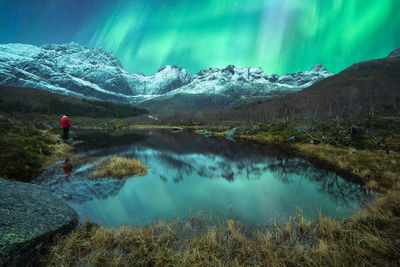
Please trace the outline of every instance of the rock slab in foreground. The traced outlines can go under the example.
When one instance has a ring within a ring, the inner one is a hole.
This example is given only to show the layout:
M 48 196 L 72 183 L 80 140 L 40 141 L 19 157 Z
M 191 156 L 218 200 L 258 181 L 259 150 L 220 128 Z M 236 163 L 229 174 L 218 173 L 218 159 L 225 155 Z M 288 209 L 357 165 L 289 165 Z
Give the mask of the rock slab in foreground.
M 0 178 L 0 266 L 27 266 L 32 265 L 39 249 L 57 234 L 65 234 L 77 226 L 79 218 L 77 213 L 70 207 L 61 200 L 54 196 L 46 189 L 36 185 L 26 183 L 9 181 Z

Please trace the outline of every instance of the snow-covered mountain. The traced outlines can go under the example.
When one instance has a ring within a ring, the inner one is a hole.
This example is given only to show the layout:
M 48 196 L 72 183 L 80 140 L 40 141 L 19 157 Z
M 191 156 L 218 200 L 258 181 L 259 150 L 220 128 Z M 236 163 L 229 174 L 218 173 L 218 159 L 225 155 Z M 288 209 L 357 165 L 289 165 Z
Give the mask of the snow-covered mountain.
M 37 88 L 65 94 L 138 103 L 162 97 L 186 94 L 198 95 L 202 94 L 209 95 L 245 97 L 265 97 L 297 91 L 309 86 L 333 74 L 320 65 L 313 66 L 312 70 L 280 76 L 275 74 L 269 75 L 265 74 L 261 68 L 241 68 L 230 65 L 223 69 L 212 68 L 203 70 L 194 75 L 189 74 L 186 70 L 174 65 L 169 65 L 161 67 L 158 72 L 150 76 L 146 76 L 140 73 L 136 74 L 130 73 L 124 70 L 119 60 L 112 54 L 101 49 L 89 49 L 74 43 L 58 45 L 44 45 L 40 47 L 23 44 L 6 44 L 0 45 L 0 84 L 12 86 Z
M 194 76 L 192 82 L 179 88 L 172 90 L 168 94 L 186 93 L 195 94 L 231 94 L 233 93 L 247 95 L 267 95 L 274 91 L 295 91 L 309 86 L 323 79 L 332 75 L 329 71 L 320 65 L 314 66 L 311 71 L 307 71 L 280 76 L 275 74 L 269 75 L 265 74 L 261 68 L 256 68 L 250 67 L 246 68 L 242 68 L 229 65 L 225 69 L 209 68 L 201 71 Z M 250 87 L 246 88 L 249 84 L 254 85 Z
M 119 60 L 112 54 L 100 49 L 88 49 L 74 43 L 60 45 L 46 45 L 39 47 L 22 44 L 10 44 L 0 45 L 0 84 L 14 86 L 38 88 L 68 94 L 105 99 L 109 98 L 127 100 L 132 96 L 162 94 L 188 83 L 192 80 L 192 76 L 180 68 L 168 66 L 151 76 L 147 77 L 141 74 L 130 74 L 124 70 Z

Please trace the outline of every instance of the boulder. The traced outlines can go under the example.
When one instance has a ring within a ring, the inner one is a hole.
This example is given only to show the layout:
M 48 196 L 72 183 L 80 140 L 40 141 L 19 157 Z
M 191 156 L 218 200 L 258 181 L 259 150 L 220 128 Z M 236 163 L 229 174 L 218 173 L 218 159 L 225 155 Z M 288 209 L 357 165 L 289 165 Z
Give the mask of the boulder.
M 47 189 L 33 184 L 11 181 L 0 179 L 0 266 L 29 266 L 33 265 L 39 250 L 50 242 L 57 235 L 66 234 L 77 226 L 79 218 L 77 213 L 70 207 L 61 200 L 50 193 Z
M 297 125 L 294 127 L 294 131 L 295 130 L 299 132 L 305 133 L 309 131 L 311 128 L 311 126 L 309 125 L 303 124 L 301 125 Z
M 214 134 L 213 133 L 212 131 L 205 130 L 199 133 L 206 137 L 210 137 Z
M 296 141 L 296 137 L 294 136 L 292 136 L 287 139 L 286 140 L 287 143 L 291 143 Z
M 228 131 L 227 131 L 225 135 L 226 135 L 226 138 L 232 140 L 230 139 L 234 139 L 236 131 L 237 131 L 238 127 L 236 127 L 232 129 Z

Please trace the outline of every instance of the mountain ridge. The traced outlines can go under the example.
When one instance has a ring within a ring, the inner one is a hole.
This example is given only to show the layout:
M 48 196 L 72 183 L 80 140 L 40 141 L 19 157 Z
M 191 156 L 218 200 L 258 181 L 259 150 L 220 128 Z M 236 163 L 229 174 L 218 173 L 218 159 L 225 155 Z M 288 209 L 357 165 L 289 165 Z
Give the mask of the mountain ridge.
M 286 114 L 289 116 L 293 114 L 320 117 L 334 115 L 358 116 L 368 114 L 391 112 L 400 115 L 400 47 L 392 52 L 386 57 L 364 61 L 353 64 L 339 73 L 329 77 L 302 90 L 291 94 L 265 101 L 250 108 L 251 112 L 256 113 L 262 111 L 263 113 L 278 117 Z
M 248 97 L 253 98 L 259 97 L 263 98 L 298 91 L 334 74 L 318 64 L 308 71 L 282 75 L 264 73 L 261 68 L 228 66 L 224 69 L 214 68 L 205 69 L 193 75 L 189 73 L 184 69 L 175 65 L 162 66 L 154 75 L 146 76 L 140 73 L 135 74 L 126 72 L 119 60 L 112 54 L 100 48 L 90 49 L 75 43 L 44 45 L 40 47 L 22 44 L 0 44 L 0 84 L 10 86 L 36 88 L 81 97 L 88 97 L 134 103 L 140 103 L 161 97 L 179 95 L 196 95 L 203 94 L 207 95 L 234 96 L 235 100 Z

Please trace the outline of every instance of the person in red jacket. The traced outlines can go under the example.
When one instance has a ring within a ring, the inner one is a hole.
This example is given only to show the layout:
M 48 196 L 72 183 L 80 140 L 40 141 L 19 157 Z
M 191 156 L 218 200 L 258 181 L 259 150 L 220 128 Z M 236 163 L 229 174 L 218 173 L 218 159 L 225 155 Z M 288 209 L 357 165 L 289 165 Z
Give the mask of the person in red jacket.
M 68 139 L 68 135 L 69 129 L 71 126 L 71 124 L 68 117 L 65 114 L 61 119 L 61 125 L 63 129 L 63 134 L 62 138 L 64 139 Z

